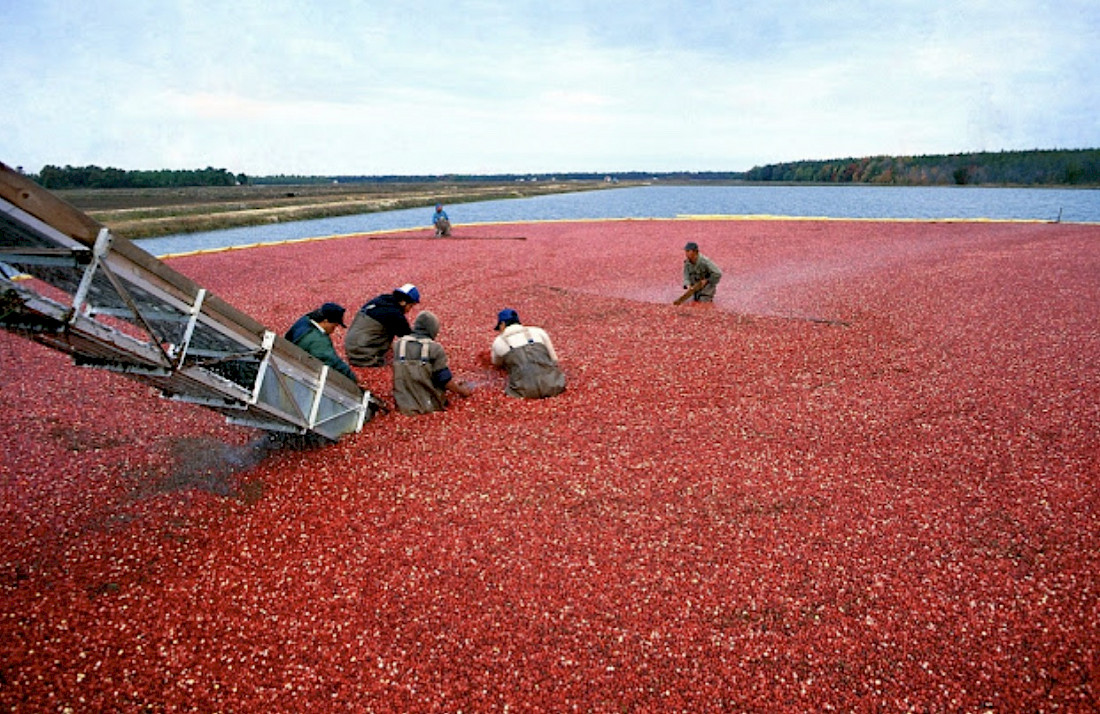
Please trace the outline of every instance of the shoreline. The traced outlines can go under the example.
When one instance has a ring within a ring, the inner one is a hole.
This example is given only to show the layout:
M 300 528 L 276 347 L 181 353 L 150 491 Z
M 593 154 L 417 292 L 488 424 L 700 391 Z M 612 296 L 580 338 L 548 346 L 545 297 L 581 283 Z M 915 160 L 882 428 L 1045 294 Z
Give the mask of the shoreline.
M 628 181 L 606 182 L 561 181 L 471 185 L 461 184 L 405 184 L 371 183 L 336 185 L 315 184 L 220 187 L 196 187 L 172 189 L 107 189 L 58 191 L 57 195 L 109 228 L 116 235 L 134 240 L 294 222 L 428 207 L 440 202 L 445 205 L 648 186 L 685 187 L 745 186 L 766 188 L 861 188 L 863 184 L 709 183 Z M 831 220 L 826 216 L 780 216 L 788 220 Z M 1010 186 L 944 187 L 961 189 L 1034 188 Z M 771 218 L 760 214 L 745 214 L 738 219 Z M 977 220 L 981 219 L 945 217 L 919 220 Z M 1064 188 L 1090 190 L 1083 187 L 1044 187 L 1037 188 L 1053 190 Z M 873 217 L 866 220 L 900 220 Z
M 114 235 L 134 240 L 227 229 L 433 206 L 437 203 L 448 205 L 488 200 L 502 200 L 647 185 L 643 182 L 525 182 L 521 183 L 475 185 L 436 184 L 374 184 L 196 187 L 173 189 L 109 189 L 56 191 L 56 195 L 110 229 Z
M 954 218 L 863 218 L 859 217 L 793 216 L 762 214 L 728 215 L 685 215 L 669 218 L 660 217 L 644 218 L 590 218 L 471 222 L 458 225 L 455 229 L 571 223 L 670 222 L 699 221 L 713 222 L 824 223 L 862 223 L 905 224 L 911 223 L 928 224 L 969 224 L 980 225 L 999 224 L 1089 226 L 1100 226 L 1100 222 L 1061 222 L 1042 219 Z M 398 234 L 417 233 L 423 235 L 407 236 L 410 240 L 438 241 L 431 229 L 423 227 L 408 227 L 319 235 L 267 241 L 260 241 L 154 254 L 158 259 L 165 260 L 174 258 L 249 249 L 333 240 Z

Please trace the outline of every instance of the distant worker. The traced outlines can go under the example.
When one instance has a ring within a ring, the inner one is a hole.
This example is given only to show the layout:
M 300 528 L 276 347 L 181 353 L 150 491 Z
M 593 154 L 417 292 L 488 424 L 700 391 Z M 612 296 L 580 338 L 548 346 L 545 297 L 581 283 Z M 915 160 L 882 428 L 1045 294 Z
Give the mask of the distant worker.
M 397 408 L 402 414 L 409 415 L 425 414 L 444 410 L 447 405 L 448 392 L 464 397 L 468 396 L 473 392 L 469 387 L 453 378 L 444 348 L 435 340 L 440 330 L 440 321 L 431 311 L 422 311 L 417 315 L 410 334 L 398 339 L 394 347 L 393 372 L 393 392 Z
M 698 245 L 694 242 L 689 242 L 684 246 L 685 254 L 685 260 L 683 266 L 683 286 L 685 290 L 695 290 L 690 299 L 697 303 L 712 303 L 714 298 L 717 286 L 722 276 L 721 270 L 708 258 L 700 254 Z
M 496 330 L 501 333 L 494 339 L 491 349 L 491 361 L 494 366 L 502 367 L 508 372 L 508 383 L 504 393 L 513 397 L 534 399 L 555 396 L 565 391 L 565 377 L 558 364 L 558 359 L 549 336 L 544 330 L 538 327 L 523 325 L 514 309 L 506 308 L 498 312 Z
M 344 323 L 345 308 L 335 303 L 328 302 L 323 304 L 319 309 L 306 314 L 297 320 L 286 333 L 285 338 L 333 369 L 357 382 L 356 376 L 349 366 L 337 355 L 331 336 L 336 327 L 346 327 Z
M 359 367 L 377 367 L 383 365 L 394 338 L 406 335 L 412 331 L 406 315 L 420 300 L 420 292 L 413 284 L 405 284 L 389 293 L 379 295 L 362 306 L 355 316 L 345 336 L 345 348 L 350 364 Z
M 444 236 L 448 238 L 451 234 L 451 225 L 448 217 L 441 204 L 436 204 L 433 220 L 433 224 L 435 228 L 435 236 L 438 237 Z

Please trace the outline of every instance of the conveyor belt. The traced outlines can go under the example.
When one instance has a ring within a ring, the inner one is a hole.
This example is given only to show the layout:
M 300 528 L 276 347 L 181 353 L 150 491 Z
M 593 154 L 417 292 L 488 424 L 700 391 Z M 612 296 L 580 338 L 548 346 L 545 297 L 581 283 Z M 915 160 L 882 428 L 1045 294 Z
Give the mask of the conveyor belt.
M 348 379 L 125 239 L 113 236 L 105 227 L 0 162 L 0 326 L 72 356 L 76 365 L 106 369 L 152 385 L 168 398 L 198 404 L 224 414 L 230 422 L 276 432 L 313 433 L 331 440 L 360 429 L 373 413 L 374 399 Z M 31 280 L 15 280 L 17 274 L 32 276 Z

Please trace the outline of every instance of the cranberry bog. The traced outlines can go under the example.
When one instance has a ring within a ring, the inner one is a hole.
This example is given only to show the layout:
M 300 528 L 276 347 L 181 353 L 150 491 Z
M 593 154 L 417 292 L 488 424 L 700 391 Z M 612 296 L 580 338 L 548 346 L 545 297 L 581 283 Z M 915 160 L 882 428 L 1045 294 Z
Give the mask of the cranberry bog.
M 1096 711 L 1100 685 L 1100 226 L 1065 224 L 835 221 L 635 220 L 456 227 L 482 238 L 523 236 L 525 240 L 437 240 L 413 231 L 380 241 L 361 236 L 168 258 L 169 264 L 275 330 L 328 299 L 354 309 L 376 294 L 413 281 L 438 317 L 453 372 L 477 389 L 445 412 L 421 417 L 382 414 L 338 443 L 291 449 L 194 406 L 165 401 L 121 376 L 76 368 L 62 355 L 10 334 L 0 334 L 3 517 L 0 521 L 0 704 L 7 711 Z M 550 332 L 569 382 L 565 395 L 535 403 L 509 399 L 487 358 L 496 312 L 505 306 Z M 694 240 L 725 272 L 714 307 L 674 306 L 685 241 Z M 388 400 L 389 369 L 363 369 L 360 382 Z

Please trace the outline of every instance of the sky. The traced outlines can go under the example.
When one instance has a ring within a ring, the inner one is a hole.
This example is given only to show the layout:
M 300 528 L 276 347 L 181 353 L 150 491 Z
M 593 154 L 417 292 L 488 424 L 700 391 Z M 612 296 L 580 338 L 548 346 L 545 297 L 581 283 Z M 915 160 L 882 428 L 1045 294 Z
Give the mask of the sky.
M 0 161 L 34 174 L 46 165 L 157 169 L 221 168 L 250 175 L 410 175 L 646 171 L 744 171 L 755 166 L 795 160 L 1013 150 L 1100 147 L 1100 1 L 1088 0 L 372 0 L 0 0 Z

